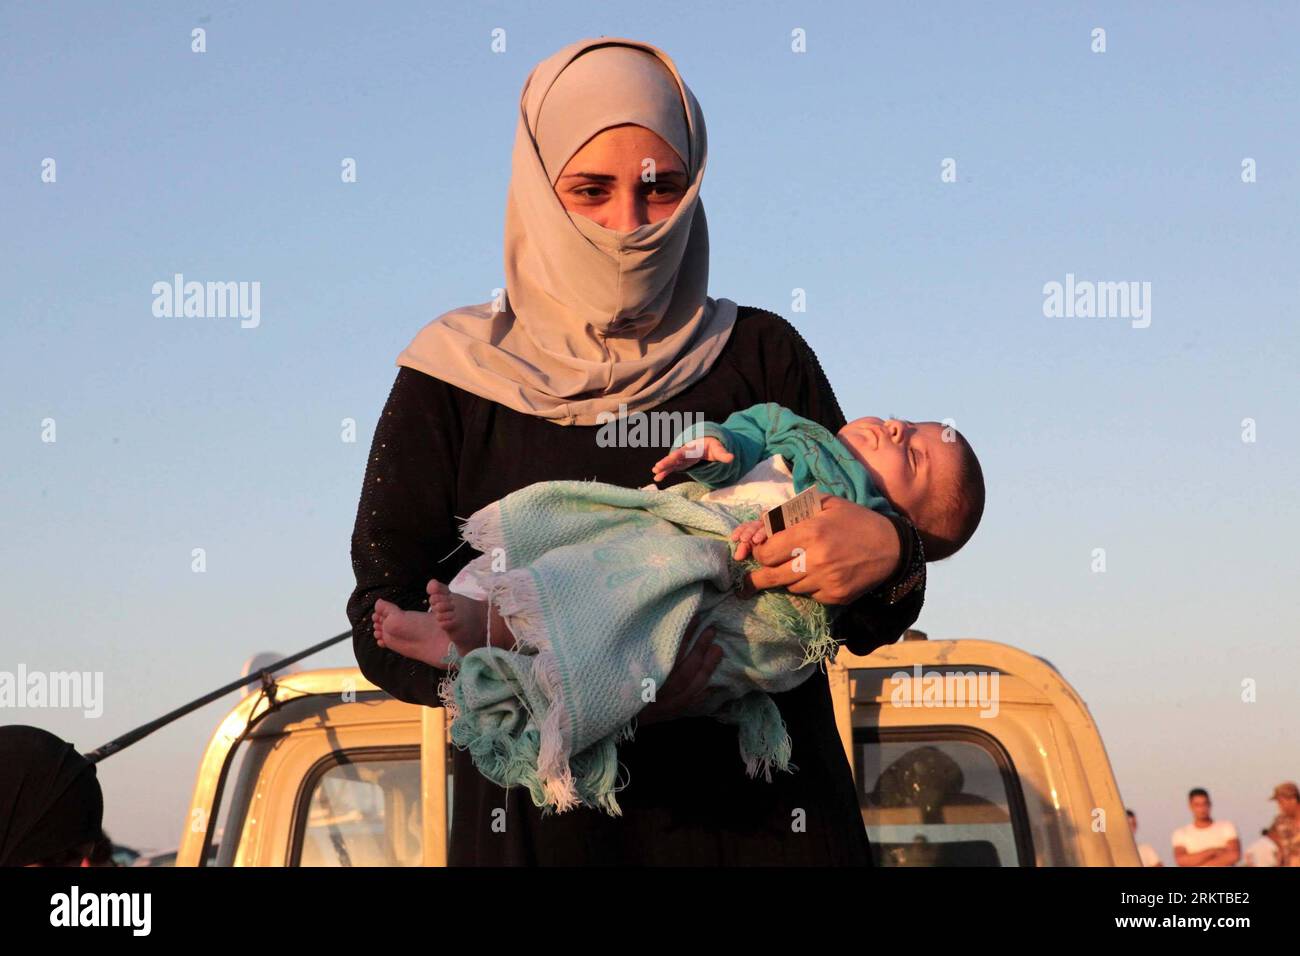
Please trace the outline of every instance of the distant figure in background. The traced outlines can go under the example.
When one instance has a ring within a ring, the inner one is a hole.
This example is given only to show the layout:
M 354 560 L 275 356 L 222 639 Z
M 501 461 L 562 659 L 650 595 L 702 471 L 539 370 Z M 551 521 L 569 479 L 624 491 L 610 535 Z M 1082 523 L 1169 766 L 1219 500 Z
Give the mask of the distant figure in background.
M 101 831 L 103 801 L 95 769 L 71 744 L 39 728 L 21 725 L 0 726 L 0 837 L 0 866 L 79 866 L 92 851 Z
M 1202 788 L 1196 788 L 1189 791 L 1188 800 L 1193 819 L 1192 823 L 1176 830 L 1171 836 L 1176 864 L 1180 866 L 1234 866 L 1240 858 L 1241 853 L 1238 835 L 1234 825 L 1227 821 L 1214 821 L 1211 816 L 1211 802 L 1208 792 Z
M 1269 835 L 1278 846 L 1279 854 L 1278 866 L 1289 867 L 1300 867 L 1300 789 L 1295 782 L 1286 782 L 1276 786 L 1270 799 L 1278 803 L 1279 813 L 1271 826 Z
M 1140 842 L 1137 847 L 1143 867 L 1157 867 L 1164 866 L 1157 853 L 1151 845 Z M 1136 838 L 1137 820 L 1135 813 L 1130 809 L 1126 809 L 1126 815 L 1130 830 Z
M 1272 829 L 1266 828 L 1261 830 L 1261 836 L 1243 851 L 1244 865 L 1251 867 L 1276 867 L 1280 865 L 1280 849 L 1277 843 L 1272 837 Z

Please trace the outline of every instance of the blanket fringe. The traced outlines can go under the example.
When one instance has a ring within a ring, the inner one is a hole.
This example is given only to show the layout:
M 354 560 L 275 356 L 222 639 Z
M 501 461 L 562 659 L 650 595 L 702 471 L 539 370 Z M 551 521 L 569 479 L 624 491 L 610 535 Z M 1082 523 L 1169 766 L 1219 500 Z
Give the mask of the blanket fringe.
M 761 773 L 767 782 L 771 782 L 773 769 L 791 772 L 792 741 L 780 712 L 772 698 L 764 692 L 754 691 L 737 700 L 726 702 L 714 715 L 718 721 L 735 726 L 738 730 L 740 754 L 749 776 L 753 778 Z
M 456 670 L 460 657 L 454 644 L 450 649 L 446 660 L 447 670 L 437 684 L 436 693 L 444 708 L 449 721 L 453 721 L 460 715 L 460 709 L 457 703 L 453 688 L 458 675 Z
M 773 610 L 781 625 L 801 639 L 804 650 L 804 657 L 801 666 L 833 661 L 839 649 L 838 642 L 831 632 L 831 623 L 826 606 L 812 599 L 798 595 L 782 594 L 773 603 Z
M 487 778 L 504 787 L 524 786 L 544 816 L 583 806 L 596 807 L 613 816 L 622 816 L 616 796 L 621 787 L 617 745 L 635 739 L 637 718 L 576 754 L 572 753 L 573 737 L 561 666 L 549 639 L 539 585 L 528 567 L 502 568 L 493 564 L 505 553 L 505 521 L 500 501 L 480 509 L 460 525 L 461 537 L 481 553 L 461 573 L 483 590 L 489 605 L 501 614 L 516 641 L 513 652 L 528 660 L 517 668 L 511 657 L 512 680 L 525 681 L 527 693 L 518 692 L 520 704 L 530 717 L 522 730 L 523 712 L 513 728 L 483 720 L 466 703 L 459 675 L 448 674 L 438 685 L 438 694 L 451 718 L 452 744 L 470 751 L 476 766 Z M 772 781 L 772 770 L 793 771 L 791 738 L 777 705 L 766 692 L 754 691 L 722 705 L 712 716 L 737 728 L 740 754 L 748 776 Z M 833 660 L 839 644 L 831 634 L 831 616 L 826 607 L 809 598 L 788 594 L 760 594 L 769 623 L 799 638 L 804 654 L 803 665 Z M 745 571 L 758 566 L 757 561 L 736 562 L 731 544 L 733 585 Z M 701 487 L 687 491 L 686 482 L 668 489 L 693 501 Z M 544 715 L 531 712 L 538 697 L 548 702 Z M 500 679 L 507 679 L 497 659 L 490 665 Z M 512 563 L 520 557 L 512 552 Z
M 459 525 L 461 538 L 485 556 L 490 556 L 493 548 L 504 547 L 500 501 L 495 501 L 480 509 Z
M 516 639 L 516 651 L 530 656 L 532 677 L 549 705 L 545 714 L 524 733 L 530 743 L 512 753 L 506 743 L 509 738 L 462 721 L 453 724 L 453 739 L 462 741 L 470 749 L 481 772 L 502 786 L 526 785 L 536 805 L 546 813 L 563 812 L 585 804 L 600 807 L 613 816 L 622 815 L 613 791 L 617 782 L 617 759 L 613 741 L 599 742 L 580 755 L 573 756 L 563 682 L 557 660 L 543 626 L 544 618 L 536 586 L 526 569 L 494 573 L 485 586 L 490 604 L 495 606 Z M 466 525 L 464 533 L 490 549 L 500 533 L 499 515 L 477 513 Z M 459 697 L 451 690 L 447 695 L 454 703 Z

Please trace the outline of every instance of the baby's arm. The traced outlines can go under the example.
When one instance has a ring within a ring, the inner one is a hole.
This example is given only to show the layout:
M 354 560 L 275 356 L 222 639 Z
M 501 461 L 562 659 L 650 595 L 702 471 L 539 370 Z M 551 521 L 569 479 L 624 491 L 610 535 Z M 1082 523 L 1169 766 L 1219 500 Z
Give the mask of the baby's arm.
M 769 402 L 755 405 L 732 414 L 721 424 L 707 421 L 699 422 L 683 430 L 675 439 L 672 453 L 655 465 L 656 481 L 660 480 L 660 473 L 667 474 L 683 466 L 689 469 L 693 479 L 711 488 L 717 488 L 734 484 L 762 460 L 774 453 L 769 447 L 768 437 L 783 414 L 788 416 L 793 414 L 776 403 Z M 684 458 L 678 455 L 676 467 L 664 469 L 659 467 L 672 459 L 682 449 L 701 440 L 705 441 L 705 454 Z
M 653 465 L 653 480 L 658 483 L 669 474 L 684 468 L 689 469 L 703 461 L 710 462 L 729 463 L 735 458 L 727 449 L 722 440 L 713 436 L 706 436 L 688 442 L 672 451 Z

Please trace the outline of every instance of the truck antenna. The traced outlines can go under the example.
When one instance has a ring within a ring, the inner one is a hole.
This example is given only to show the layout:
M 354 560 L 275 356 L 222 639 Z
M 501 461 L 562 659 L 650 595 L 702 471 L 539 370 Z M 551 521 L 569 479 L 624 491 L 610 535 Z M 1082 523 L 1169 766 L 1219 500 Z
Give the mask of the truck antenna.
M 274 673 L 302 659 L 352 636 L 352 630 L 348 630 L 212 691 L 105 744 L 85 754 L 85 759 L 94 764 L 118 752 L 175 720 L 250 683 L 271 681 Z

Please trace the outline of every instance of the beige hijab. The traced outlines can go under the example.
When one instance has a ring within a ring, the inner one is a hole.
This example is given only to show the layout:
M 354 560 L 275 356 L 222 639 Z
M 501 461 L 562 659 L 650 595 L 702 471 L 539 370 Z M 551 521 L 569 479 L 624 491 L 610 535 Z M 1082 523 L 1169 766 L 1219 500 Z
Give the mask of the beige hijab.
M 516 410 L 567 425 L 595 425 L 601 412 L 638 411 L 656 406 L 705 376 L 722 350 L 735 323 L 736 303 L 708 297 L 708 233 L 699 191 L 707 157 L 705 124 L 700 106 L 666 53 L 649 44 L 620 38 L 598 38 L 576 42 L 536 65 L 524 85 L 514 145 L 506 214 L 504 256 L 506 283 L 504 299 L 455 309 L 429 322 L 397 359 L 397 366 L 408 366 Z M 564 208 L 552 187 L 568 161 L 596 132 L 627 122 L 647 127 L 669 143 L 682 157 L 690 185 L 671 217 L 620 234 Z

